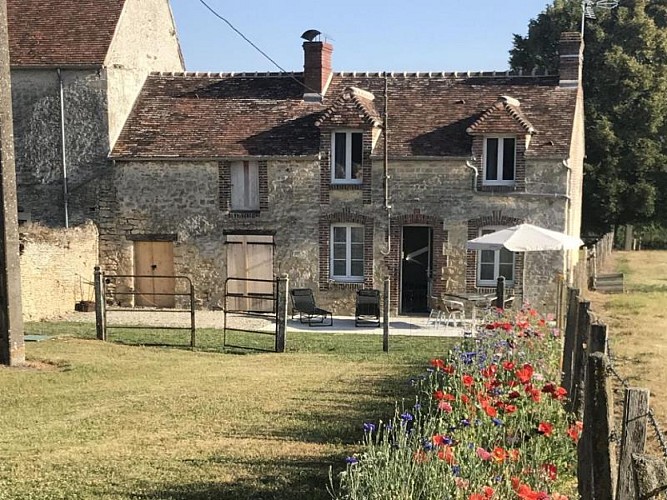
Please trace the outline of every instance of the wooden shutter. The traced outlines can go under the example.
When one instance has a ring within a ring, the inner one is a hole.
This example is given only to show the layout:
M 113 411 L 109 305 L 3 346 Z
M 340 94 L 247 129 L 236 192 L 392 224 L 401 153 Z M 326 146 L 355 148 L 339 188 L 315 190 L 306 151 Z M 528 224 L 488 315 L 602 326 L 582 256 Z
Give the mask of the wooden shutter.
M 231 163 L 231 209 L 241 211 L 259 210 L 259 174 L 258 163 L 254 161 L 236 161 Z

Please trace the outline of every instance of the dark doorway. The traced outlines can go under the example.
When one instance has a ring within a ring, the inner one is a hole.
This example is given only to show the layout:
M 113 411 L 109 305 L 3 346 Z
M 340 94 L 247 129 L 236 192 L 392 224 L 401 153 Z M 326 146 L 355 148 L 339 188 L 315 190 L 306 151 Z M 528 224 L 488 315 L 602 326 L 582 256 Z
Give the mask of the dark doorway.
M 401 313 L 423 313 L 428 312 L 429 282 L 431 274 L 432 260 L 432 231 L 430 227 L 410 226 L 404 226 L 402 240 L 401 290 Z

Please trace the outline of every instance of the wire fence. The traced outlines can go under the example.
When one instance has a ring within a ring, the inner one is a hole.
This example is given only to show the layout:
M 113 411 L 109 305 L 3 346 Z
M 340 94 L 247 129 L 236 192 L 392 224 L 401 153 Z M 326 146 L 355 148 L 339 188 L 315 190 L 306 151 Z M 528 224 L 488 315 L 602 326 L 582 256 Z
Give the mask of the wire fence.
M 663 456 L 667 458 L 667 440 L 656 418 L 655 413 L 652 408 L 649 408 L 648 415 L 648 419 L 653 429 L 662 452 Z M 630 386 L 626 379 L 619 374 L 614 365 L 614 356 L 610 346 L 607 344 L 607 351 L 610 362 L 609 367 L 609 371 L 622 386 L 625 389 L 629 389 Z

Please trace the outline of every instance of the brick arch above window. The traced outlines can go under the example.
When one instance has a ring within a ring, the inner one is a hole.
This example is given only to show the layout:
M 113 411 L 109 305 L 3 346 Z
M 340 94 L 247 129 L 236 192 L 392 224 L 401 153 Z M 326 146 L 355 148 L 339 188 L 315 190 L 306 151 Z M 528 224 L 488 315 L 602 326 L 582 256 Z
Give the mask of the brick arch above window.
M 523 223 L 523 219 L 504 215 L 499 211 L 495 211 L 490 215 L 476 218 L 468 220 L 468 240 L 478 237 L 482 228 L 492 226 L 496 226 L 509 227 Z M 466 292 L 470 293 L 475 292 L 479 292 L 483 293 L 496 291 L 491 287 L 477 287 L 477 266 L 478 252 L 474 250 L 466 250 Z M 515 276 L 513 288 L 516 290 L 521 290 L 523 286 L 523 277 L 524 257 L 523 253 L 515 253 Z
M 319 285 L 321 290 L 326 290 L 333 287 L 344 288 L 373 288 L 373 253 L 374 219 L 370 217 L 347 210 L 343 211 L 321 215 L 319 221 Z M 346 223 L 360 225 L 364 227 L 364 245 L 363 282 L 354 283 L 336 282 L 332 281 L 330 268 L 331 262 L 331 224 L 344 224 Z

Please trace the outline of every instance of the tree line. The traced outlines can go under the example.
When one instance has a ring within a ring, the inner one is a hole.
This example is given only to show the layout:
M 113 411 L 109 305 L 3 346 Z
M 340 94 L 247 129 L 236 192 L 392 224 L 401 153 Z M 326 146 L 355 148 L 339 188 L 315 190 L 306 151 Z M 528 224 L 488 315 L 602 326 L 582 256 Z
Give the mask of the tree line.
M 621 225 L 635 225 L 645 229 L 667 233 L 667 0 L 622 0 L 615 9 L 592 8 L 596 18 L 582 18 L 583 3 L 579 0 L 556 0 L 529 23 L 527 36 L 515 35 L 509 61 L 512 70 L 532 71 L 535 67 L 557 73 L 559 64 L 558 45 L 561 33 L 565 31 L 580 31 L 584 20 L 584 57 L 583 80 L 586 129 L 586 151 L 582 223 L 584 234 L 601 234 Z

